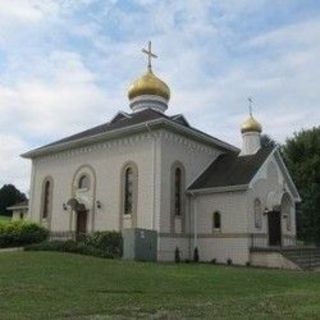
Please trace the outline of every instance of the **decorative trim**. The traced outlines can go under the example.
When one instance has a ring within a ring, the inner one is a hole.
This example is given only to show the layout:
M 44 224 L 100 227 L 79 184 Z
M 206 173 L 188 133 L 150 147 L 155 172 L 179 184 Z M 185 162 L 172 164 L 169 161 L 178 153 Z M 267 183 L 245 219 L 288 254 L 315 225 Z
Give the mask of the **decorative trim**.
M 163 128 L 170 129 L 183 135 L 191 138 L 194 140 L 222 150 L 229 151 L 239 152 L 239 149 L 227 143 L 222 141 L 196 129 L 187 127 L 168 119 L 162 118 L 159 119 L 151 120 L 124 128 L 117 129 L 92 136 L 58 144 L 57 145 L 45 146 L 20 155 L 25 158 L 33 158 L 49 154 L 61 152 L 66 150 L 83 148 L 90 149 L 93 144 L 110 140 L 124 136 L 131 135 L 140 132 L 144 132 L 147 130 L 146 123 L 151 127 L 158 128 Z
M 39 221 L 41 225 L 45 222 L 46 222 L 46 227 L 50 230 L 52 218 L 53 202 L 54 182 L 54 180 L 52 176 L 47 176 L 43 179 L 41 187 L 41 195 L 40 212 Z M 44 218 L 43 215 L 45 196 L 45 186 L 48 181 L 50 183 L 49 196 L 49 203 L 47 217 Z
M 248 184 L 244 184 L 242 185 L 229 186 L 221 187 L 206 188 L 200 189 L 191 189 L 186 192 L 189 194 L 205 194 L 218 193 L 229 192 L 240 191 L 244 191 L 248 189 Z
M 181 161 L 176 160 L 176 161 L 172 163 L 170 173 L 170 182 L 171 186 L 170 199 L 170 232 L 175 235 L 176 219 L 176 218 L 180 218 L 181 220 L 181 233 L 183 234 L 185 231 L 185 224 L 186 206 L 185 189 L 186 171 L 184 166 Z M 181 215 L 176 217 L 175 212 L 175 173 L 177 169 L 181 169 Z
M 90 178 L 90 188 L 92 187 L 92 207 L 88 209 L 87 218 L 87 230 L 88 228 L 88 222 L 91 217 L 91 232 L 94 232 L 95 216 L 96 191 L 96 186 L 97 182 L 96 173 L 95 169 L 89 164 L 83 164 L 76 170 L 72 178 L 71 191 L 72 198 L 73 197 L 75 197 L 76 192 L 78 189 L 78 181 L 81 176 L 85 174 L 88 174 L 88 170 L 92 176 L 93 179 Z M 73 223 L 76 223 L 76 221 L 73 221 L 73 215 L 77 220 L 77 217 L 75 213 L 71 213 L 69 222 L 70 224 L 69 228 L 71 232 L 77 226 Z
M 251 233 L 224 233 L 218 232 L 220 233 L 209 233 L 197 234 L 197 238 L 207 239 L 214 238 L 246 238 L 250 239 L 251 235 Z M 189 239 L 194 237 L 193 233 L 178 234 L 164 233 L 159 233 L 159 237 L 166 238 L 184 238 Z
M 124 210 L 125 192 L 125 173 L 126 171 L 130 166 L 133 170 L 133 176 L 134 180 L 133 187 L 133 197 L 132 202 L 133 200 L 133 205 L 131 217 L 132 225 L 131 227 L 133 228 L 137 227 L 138 223 L 138 215 L 137 211 L 138 207 L 138 191 L 139 177 L 139 173 L 137 164 L 133 161 L 129 160 L 123 165 L 121 170 L 120 173 L 120 199 L 119 212 L 119 230 L 123 230 L 123 221 L 125 218 Z

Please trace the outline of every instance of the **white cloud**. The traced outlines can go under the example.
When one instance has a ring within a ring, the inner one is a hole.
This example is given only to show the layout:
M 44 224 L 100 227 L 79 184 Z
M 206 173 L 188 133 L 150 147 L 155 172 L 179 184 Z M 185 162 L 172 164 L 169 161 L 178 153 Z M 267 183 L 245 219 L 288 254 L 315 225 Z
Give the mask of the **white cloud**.
M 8 145 L 17 145 L 17 150 L 0 149 L 0 158 L 12 159 L 30 147 L 56 139 L 94 125 L 104 122 L 120 109 L 128 110 L 126 92 L 128 83 L 139 75 L 145 67 L 145 59 L 140 52 L 142 46 L 151 38 L 159 58 L 154 64 L 154 71 L 171 86 L 172 96 L 168 113 L 185 113 L 193 125 L 229 142 L 240 145 L 239 125 L 247 113 L 247 96 L 255 96 L 255 113 L 266 131 L 281 142 L 294 131 L 302 127 L 309 127 L 320 123 L 318 79 L 320 75 L 319 46 L 320 25 L 317 18 L 292 20 L 288 23 L 268 25 L 262 19 L 269 12 L 276 14 L 278 9 L 285 7 L 287 13 L 291 6 L 291 1 L 244 0 L 165 1 L 138 0 L 127 3 L 109 0 L 11 0 L 0 2 L 0 54 L 5 58 L 0 61 L 0 138 Z M 19 180 L 16 175 L 23 160 L 13 161 L 11 165 L 3 164 L 3 182 L 17 181 L 20 186 L 27 185 L 24 173 Z
M 21 139 L 15 136 L 6 133 L 4 134 L 0 134 L 0 185 L 8 183 L 13 183 L 19 188 L 24 191 L 28 191 L 29 187 L 30 165 L 29 161 L 22 160 L 19 156 L 20 154 L 30 147 L 28 144 Z

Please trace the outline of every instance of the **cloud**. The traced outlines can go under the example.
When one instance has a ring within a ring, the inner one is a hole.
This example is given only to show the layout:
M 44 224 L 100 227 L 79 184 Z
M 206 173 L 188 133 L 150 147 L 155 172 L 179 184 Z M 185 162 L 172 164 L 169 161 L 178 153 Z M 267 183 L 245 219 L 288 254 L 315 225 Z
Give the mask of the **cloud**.
M 247 114 L 247 96 L 254 96 L 254 113 L 261 122 L 265 131 L 281 142 L 295 131 L 303 127 L 310 127 L 319 123 L 320 115 L 318 109 L 320 94 L 317 85 L 320 74 L 319 16 L 308 0 L 302 5 L 292 1 L 240 0 L 169 1 L 138 0 L 132 1 L 96 0 L 12 0 L 0 2 L 0 136 L 7 147 L 0 149 L 0 160 L 3 165 L 1 183 L 13 181 L 25 190 L 28 184 L 26 170 L 18 178 L 19 168 L 26 166 L 27 160 L 19 160 L 18 154 L 34 147 L 106 121 L 120 109 L 128 111 L 126 92 L 128 84 L 145 69 L 145 59 L 141 53 L 141 48 L 150 38 L 159 57 L 154 63 L 154 71 L 170 85 L 172 96 L 168 113 L 184 113 L 194 126 L 234 144 L 240 145 L 241 138 L 239 130 L 240 124 Z
M 5 134 L 1 133 L 0 136 L 0 176 L 0 185 L 11 183 L 15 184 L 25 192 L 29 190 L 30 164 L 26 161 L 21 161 L 19 155 L 25 150 L 30 147 L 26 142 L 13 135 Z

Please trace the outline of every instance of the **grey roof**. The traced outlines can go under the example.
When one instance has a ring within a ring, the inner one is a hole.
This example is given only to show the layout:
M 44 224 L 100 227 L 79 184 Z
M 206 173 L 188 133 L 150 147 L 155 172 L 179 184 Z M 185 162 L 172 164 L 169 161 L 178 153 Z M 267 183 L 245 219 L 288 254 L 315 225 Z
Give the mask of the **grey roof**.
M 271 147 L 263 147 L 255 155 L 240 156 L 236 153 L 226 153 L 219 156 L 211 164 L 199 177 L 188 189 L 193 190 L 222 187 L 244 185 L 249 184 L 252 179 L 273 150 Z
M 20 202 L 13 205 L 9 207 L 7 207 L 8 210 L 12 210 L 18 208 L 28 208 L 29 202 L 29 200 L 25 200 L 25 201 Z
M 161 119 L 165 119 L 172 123 L 177 124 L 189 129 L 195 133 L 200 133 L 203 135 L 215 140 L 218 145 L 223 145 L 227 148 L 237 150 L 237 148 L 229 144 L 211 136 L 205 133 L 190 126 L 186 119 L 181 115 L 168 116 L 164 114 L 150 108 L 139 112 L 130 113 L 120 112 L 109 122 L 103 124 L 81 132 L 67 137 L 33 150 L 21 156 L 24 156 L 29 153 L 41 151 L 49 147 L 52 147 L 79 140 L 92 137 L 119 129 L 125 128 L 129 128 L 132 126 L 145 123 L 154 120 Z

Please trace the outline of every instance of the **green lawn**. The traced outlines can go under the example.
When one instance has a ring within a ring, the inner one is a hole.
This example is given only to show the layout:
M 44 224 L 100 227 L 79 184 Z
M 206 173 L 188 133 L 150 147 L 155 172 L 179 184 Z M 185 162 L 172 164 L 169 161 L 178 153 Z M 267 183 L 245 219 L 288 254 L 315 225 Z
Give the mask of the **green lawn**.
M 0 214 L 0 223 L 3 222 L 10 222 L 12 218 L 10 217 L 12 216 L 1 216 Z
M 96 319 L 236 319 L 320 319 L 320 273 L 272 270 L 223 266 L 180 264 L 182 265 L 142 263 L 115 261 L 77 255 L 48 252 L 13 252 L 9 253 L 0 253 L 0 319 Z

